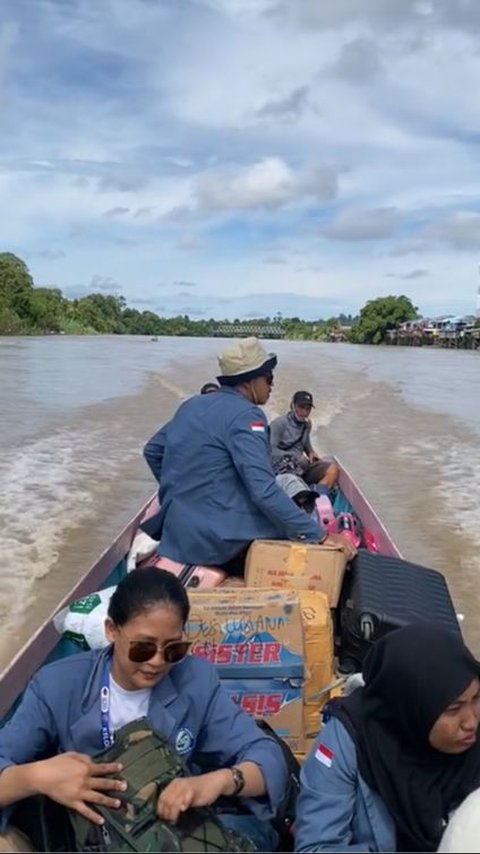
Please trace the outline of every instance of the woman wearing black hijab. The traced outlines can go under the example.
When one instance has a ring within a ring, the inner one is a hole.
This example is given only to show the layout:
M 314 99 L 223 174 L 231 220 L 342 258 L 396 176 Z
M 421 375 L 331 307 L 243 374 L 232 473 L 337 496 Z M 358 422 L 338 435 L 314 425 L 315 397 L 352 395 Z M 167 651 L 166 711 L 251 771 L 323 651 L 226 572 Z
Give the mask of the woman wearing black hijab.
M 435 851 L 451 814 L 465 797 L 480 784 L 480 741 L 477 737 L 480 714 L 480 665 L 465 646 L 460 635 L 424 622 L 397 630 L 378 640 L 365 659 L 363 673 L 365 684 L 348 697 L 331 701 L 324 716 L 327 721 L 302 770 L 295 828 L 296 852 L 344 851 L 367 852 L 405 851 L 412 852 Z

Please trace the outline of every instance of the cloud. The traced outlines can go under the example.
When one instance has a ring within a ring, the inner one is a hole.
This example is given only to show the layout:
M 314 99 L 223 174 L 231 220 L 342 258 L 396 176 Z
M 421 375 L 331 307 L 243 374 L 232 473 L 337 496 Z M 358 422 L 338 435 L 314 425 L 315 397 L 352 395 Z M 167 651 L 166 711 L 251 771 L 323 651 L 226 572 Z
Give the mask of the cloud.
M 121 206 L 116 206 L 104 212 L 105 217 L 109 217 L 111 218 L 124 216 L 130 212 L 130 208 Z
M 9 74 L 15 62 L 14 55 L 14 48 L 18 38 L 19 30 L 17 21 L 5 19 L 0 26 L 0 102 L 4 100 L 5 95 L 4 88 Z
M 442 220 L 433 223 L 426 228 L 424 232 L 425 239 L 428 241 L 438 241 L 448 245 L 455 250 L 467 251 L 471 250 L 477 252 L 480 248 L 480 213 L 468 211 L 457 211 Z
M 197 283 L 189 281 L 178 280 L 173 282 L 174 285 L 178 287 L 189 288 L 193 288 L 197 287 Z
M 203 245 L 200 239 L 196 234 L 186 233 L 181 235 L 176 245 L 177 249 L 188 252 L 198 250 Z
M 332 66 L 332 72 L 338 76 L 356 83 L 360 83 L 367 82 L 381 73 L 382 67 L 377 46 L 373 39 L 364 37 L 359 37 L 348 42 L 342 46 L 338 58 Z
M 309 199 L 325 202 L 335 198 L 338 189 L 337 171 L 334 167 L 324 166 L 295 170 L 279 157 L 268 157 L 245 167 L 225 169 L 207 172 L 199 176 L 194 183 L 193 194 L 195 205 L 198 210 L 211 213 L 231 211 L 275 210 L 296 202 Z
M 63 250 L 57 249 L 46 249 L 38 252 L 38 257 L 53 261 L 62 259 L 66 258 L 66 254 Z
M 435 302 L 437 313 L 471 309 L 480 246 L 478 158 L 480 101 L 474 97 L 480 73 L 480 3 L 476 0 L 299 0 L 111 0 L 94 3 L 90 0 L 3 0 L 0 33 L 0 97 L 3 107 L 0 140 L 0 196 L 2 200 L 2 246 L 27 258 L 35 281 L 58 282 L 62 290 L 77 289 L 99 276 L 105 290 L 154 302 L 160 293 L 165 311 L 176 310 L 180 301 L 214 316 L 247 288 L 260 304 L 235 304 L 232 311 L 275 313 L 278 294 L 298 294 L 297 304 L 285 300 L 283 313 L 355 311 L 397 276 L 422 312 Z M 172 284 L 179 280 L 202 283 L 195 288 Z M 319 297 L 314 310 L 308 300 Z
M 106 277 L 98 274 L 94 274 L 91 279 L 88 288 L 88 292 L 91 293 L 100 291 L 113 292 L 118 292 L 120 288 L 119 284 L 110 277 Z
M 425 269 L 419 268 L 410 271 L 406 273 L 395 273 L 391 272 L 385 274 L 386 277 L 393 278 L 401 280 L 414 280 L 425 277 L 429 275 L 429 271 Z
M 305 85 L 294 88 L 289 94 L 284 97 L 269 101 L 256 111 L 258 118 L 275 119 L 284 122 L 291 122 L 297 120 L 302 114 L 307 107 L 308 101 L 309 87 Z
M 398 210 L 393 207 L 388 207 L 368 210 L 347 209 L 341 212 L 334 221 L 323 229 L 323 234 L 331 239 L 346 241 L 360 241 L 383 240 L 392 236 L 400 225 L 402 221 L 402 216 Z

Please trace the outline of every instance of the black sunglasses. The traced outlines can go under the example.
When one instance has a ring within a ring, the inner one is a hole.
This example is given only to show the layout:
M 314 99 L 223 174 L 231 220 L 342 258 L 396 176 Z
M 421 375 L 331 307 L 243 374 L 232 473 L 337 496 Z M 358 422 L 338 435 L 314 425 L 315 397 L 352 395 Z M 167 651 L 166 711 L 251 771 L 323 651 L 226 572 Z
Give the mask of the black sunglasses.
M 192 643 L 184 640 L 172 641 L 163 644 L 158 644 L 153 641 L 130 641 L 128 654 L 129 660 L 135 663 L 143 663 L 148 661 L 156 655 L 158 650 L 161 652 L 166 663 L 170 664 L 174 664 L 179 662 L 185 658 Z
M 268 385 L 273 385 L 273 383 L 274 377 L 272 372 L 269 373 L 265 375 L 265 379 Z

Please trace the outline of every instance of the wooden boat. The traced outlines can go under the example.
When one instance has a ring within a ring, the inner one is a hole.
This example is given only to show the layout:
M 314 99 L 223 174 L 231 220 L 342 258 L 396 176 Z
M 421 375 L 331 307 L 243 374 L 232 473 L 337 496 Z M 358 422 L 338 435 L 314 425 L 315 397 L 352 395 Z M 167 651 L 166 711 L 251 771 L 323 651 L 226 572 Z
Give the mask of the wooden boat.
M 118 535 L 111 545 L 87 571 L 58 605 L 53 613 L 40 628 L 36 631 L 0 676 L 0 721 L 8 717 L 21 695 L 28 681 L 38 668 L 49 661 L 67 654 L 73 650 L 59 636 L 53 624 L 54 615 L 73 601 L 100 589 L 117 583 L 126 572 L 126 557 L 139 523 L 156 496 L 152 496 Z M 346 509 L 353 508 L 363 526 L 373 534 L 380 553 L 395 557 L 401 557 L 400 553 L 378 516 L 347 470 L 337 461 L 340 469 L 339 484 L 340 493 Z

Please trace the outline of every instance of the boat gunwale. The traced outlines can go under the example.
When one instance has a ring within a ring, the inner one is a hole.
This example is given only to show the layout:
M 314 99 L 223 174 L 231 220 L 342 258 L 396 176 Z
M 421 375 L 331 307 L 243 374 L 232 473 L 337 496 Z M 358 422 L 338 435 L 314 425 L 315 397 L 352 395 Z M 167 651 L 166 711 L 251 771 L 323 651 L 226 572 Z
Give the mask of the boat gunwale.
M 98 587 L 119 562 L 124 559 L 129 549 L 135 532 L 145 512 L 154 496 L 151 496 L 120 532 L 114 540 L 65 595 L 46 619 L 30 637 L 0 674 L 0 722 L 18 696 L 23 691 L 27 682 L 60 640 L 53 622 L 55 615 L 74 600 L 90 594 L 96 590 L 95 582 L 98 578 Z

